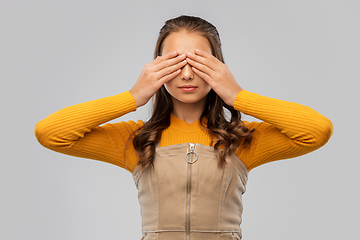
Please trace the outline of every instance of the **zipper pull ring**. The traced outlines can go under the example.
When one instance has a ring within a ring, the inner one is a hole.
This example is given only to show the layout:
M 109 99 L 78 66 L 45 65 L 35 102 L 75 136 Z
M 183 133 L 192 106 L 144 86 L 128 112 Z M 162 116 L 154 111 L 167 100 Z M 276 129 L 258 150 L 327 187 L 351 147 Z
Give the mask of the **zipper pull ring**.
M 191 164 L 195 163 L 198 159 L 198 157 L 195 151 L 194 152 L 195 148 L 195 144 L 193 143 L 189 143 L 190 145 L 190 150 L 185 156 L 185 160 L 190 164 Z M 195 156 L 195 160 L 192 161 L 192 158 L 190 154 L 194 154 Z M 190 160 L 188 160 L 188 156 L 190 156 Z

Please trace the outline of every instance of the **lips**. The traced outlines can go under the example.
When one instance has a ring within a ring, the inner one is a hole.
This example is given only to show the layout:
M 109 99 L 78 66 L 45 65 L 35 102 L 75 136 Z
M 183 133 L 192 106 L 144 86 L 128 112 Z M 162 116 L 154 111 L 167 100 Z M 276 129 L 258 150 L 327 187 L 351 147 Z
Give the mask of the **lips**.
M 184 86 L 180 86 L 179 88 L 184 91 L 188 91 L 186 92 L 190 91 L 193 91 L 197 89 L 197 87 L 193 85 L 182 85 Z

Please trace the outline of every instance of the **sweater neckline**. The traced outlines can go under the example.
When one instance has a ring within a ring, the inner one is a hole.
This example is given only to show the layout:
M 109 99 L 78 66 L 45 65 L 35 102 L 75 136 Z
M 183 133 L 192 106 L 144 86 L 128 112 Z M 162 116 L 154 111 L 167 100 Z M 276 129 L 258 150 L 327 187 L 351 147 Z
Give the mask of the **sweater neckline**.
M 185 132 L 202 131 L 203 129 L 202 125 L 201 127 L 200 119 L 196 121 L 191 124 L 187 123 L 187 122 L 182 120 L 171 114 L 170 117 L 170 128 L 174 128 L 181 131 Z M 204 118 L 202 122 L 206 127 L 207 120 L 205 119 Z

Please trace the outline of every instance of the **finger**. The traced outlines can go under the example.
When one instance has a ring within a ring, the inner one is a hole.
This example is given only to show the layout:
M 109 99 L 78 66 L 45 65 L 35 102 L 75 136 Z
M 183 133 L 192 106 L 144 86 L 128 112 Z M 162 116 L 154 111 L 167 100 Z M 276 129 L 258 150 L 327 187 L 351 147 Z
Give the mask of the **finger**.
M 186 55 L 184 54 L 180 55 L 177 56 L 177 57 L 164 60 L 160 62 L 152 68 L 152 71 L 157 72 L 169 67 L 170 67 L 177 64 L 182 61 L 186 58 Z
M 211 54 L 208 53 L 199 49 L 195 49 L 195 54 L 209 59 L 215 63 L 222 63 L 221 61 Z
M 187 52 L 187 57 L 196 62 L 198 62 L 202 64 L 207 66 L 213 70 L 216 70 L 217 68 L 217 64 L 215 63 L 210 59 L 206 57 L 197 55 L 189 52 L 188 54 Z
M 173 51 L 175 52 L 171 52 L 166 54 L 162 56 L 158 56 L 152 63 L 155 65 L 163 61 L 164 60 L 170 59 L 175 57 L 179 55 L 177 51 Z
M 213 80 L 209 75 L 201 71 L 195 67 L 192 67 L 192 69 L 195 73 L 196 74 L 210 85 L 210 87 L 213 85 L 211 85 L 213 81 Z
M 177 70 L 171 73 L 166 75 L 159 79 L 159 82 L 160 86 L 161 86 L 167 82 L 173 79 L 179 74 L 180 74 L 181 70 L 182 69 L 177 69 Z
M 187 58 L 186 61 L 193 67 L 194 67 L 210 76 L 212 76 L 215 71 L 206 65 L 203 64 L 199 62 L 197 62 L 189 58 Z
M 182 68 L 183 67 L 187 64 L 187 62 L 184 58 L 184 60 L 176 64 L 162 69 L 158 72 L 157 73 L 157 78 L 160 79 L 165 76 L 172 73 L 177 70 Z

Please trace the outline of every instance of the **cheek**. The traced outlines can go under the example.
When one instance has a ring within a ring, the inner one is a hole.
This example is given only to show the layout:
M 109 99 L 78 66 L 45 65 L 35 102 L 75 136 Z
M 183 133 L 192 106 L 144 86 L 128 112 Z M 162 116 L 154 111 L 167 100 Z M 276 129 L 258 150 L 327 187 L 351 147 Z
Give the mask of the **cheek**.
M 172 85 L 174 84 L 170 83 L 173 81 L 171 79 L 170 81 L 164 84 L 165 89 L 170 93 L 172 92 L 171 88 L 172 90 Z
M 210 84 L 209 86 L 206 82 L 203 87 L 204 90 L 203 93 L 205 96 L 208 95 L 211 90 Z
M 207 81 L 202 80 L 202 88 L 206 90 L 204 91 L 210 91 L 211 89 L 210 85 L 206 82 Z
M 175 80 L 176 78 L 173 79 L 164 84 L 164 86 L 168 92 L 172 91 L 170 90 L 176 87 Z
M 206 88 L 205 87 L 206 91 L 205 89 L 206 95 L 209 94 L 210 90 L 211 92 L 211 88 L 208 84 Z

